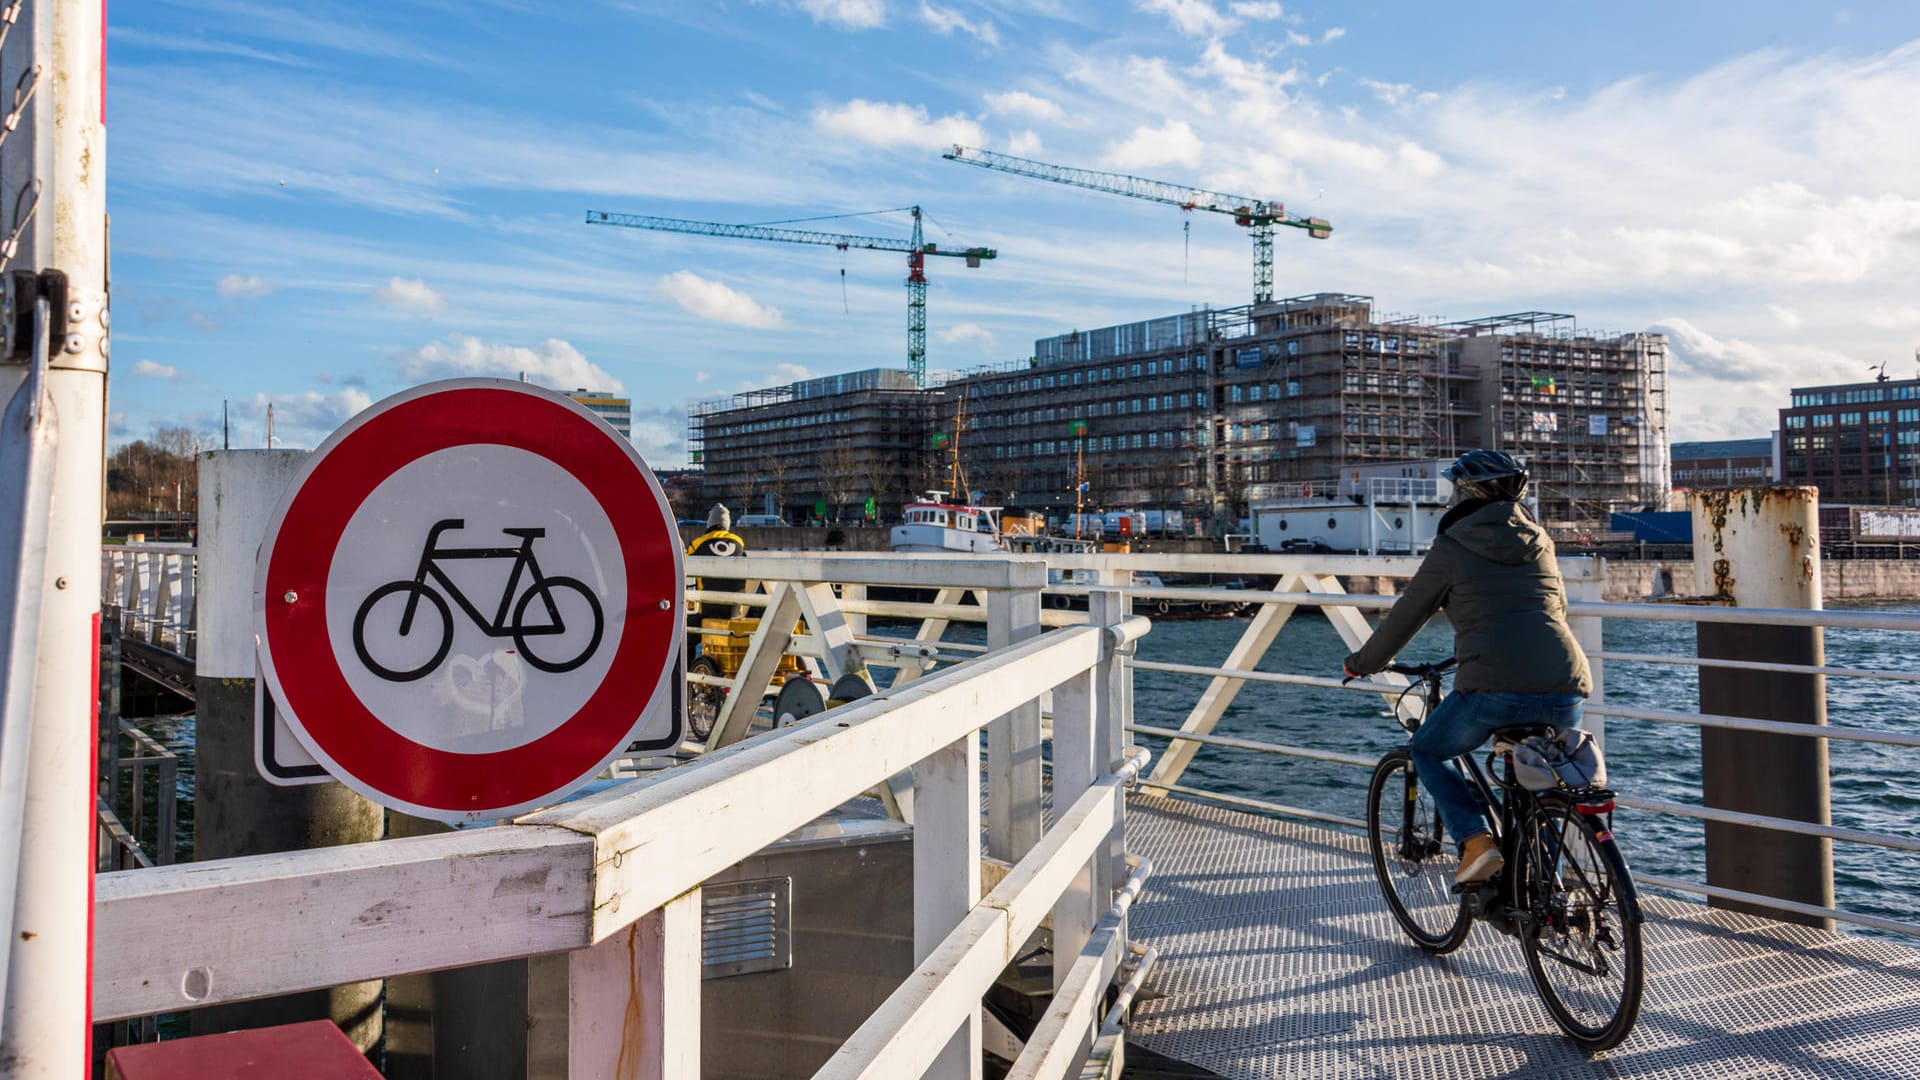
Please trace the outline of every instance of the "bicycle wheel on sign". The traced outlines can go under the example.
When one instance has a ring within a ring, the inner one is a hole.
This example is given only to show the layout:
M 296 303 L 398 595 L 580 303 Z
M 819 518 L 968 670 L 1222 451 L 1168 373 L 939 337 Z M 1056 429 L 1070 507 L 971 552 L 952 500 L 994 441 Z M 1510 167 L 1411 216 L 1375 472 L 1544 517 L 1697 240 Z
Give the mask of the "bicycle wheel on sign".
M 1393 915 L 1414 942 L 1427 951 L 1440 955 L 1460 947 L 1472 925 L 1465 898 L 1452 892 L 1455 860 L 1447 844 L 1435 804 L 1415 780 L 1408 751 L 1394 750 L 1383 757 L 1374 770 L 1368 794 L 1368 839 L 1376 874 Z
M 389 682 L 411 682 L 436 669 L 449 653 L 453 638 L 452 614 L 447 602 L 436 590 L 415 580 L 390 582 L 372 591 L 356 612 L 351 636 L 357 657 L 368 670 Z
M 1535 919 L 1521 937 L 1530 975 L 1552 1017 L 1574 1041 L 1589 1051 L 1609 1050 L 1626 1038 L 1637 1018 L 1644 987 L 1641 918 L 1622 855 L 1597 818 L 1579 813 L 1564 801 L 1543 801 L 1532 828 L 1518 892 Z
M 542 579 L 529 588 L 515 606 L 510 627 L 514 642 L 526 660 L 538 669 L 552 673 L 564 673 L 580 666 L 593 656 L 601 641 L 604 627 L 602 612 L 598 599 L 585 584 L 571 577 L 557 576 Z M 539 641 L 544 657 L 534 650 L 530 641 Z M 541 598 L 541 607 L 532 608 L 535 598 Z

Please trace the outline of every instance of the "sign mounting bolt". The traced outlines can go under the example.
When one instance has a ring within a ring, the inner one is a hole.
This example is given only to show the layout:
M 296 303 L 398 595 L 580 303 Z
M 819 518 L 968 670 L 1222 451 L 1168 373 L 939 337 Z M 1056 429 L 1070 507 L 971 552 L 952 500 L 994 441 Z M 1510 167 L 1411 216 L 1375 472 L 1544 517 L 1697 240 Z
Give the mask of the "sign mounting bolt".
M 298 599 L 298 595 L 296 591 L 288 590 L 283 595 L 283 602 L 290 604 L 295 603 Z
M 666 611 L 671 610 L 671 600 L 663 598 L 658 603 L 659 610 Z

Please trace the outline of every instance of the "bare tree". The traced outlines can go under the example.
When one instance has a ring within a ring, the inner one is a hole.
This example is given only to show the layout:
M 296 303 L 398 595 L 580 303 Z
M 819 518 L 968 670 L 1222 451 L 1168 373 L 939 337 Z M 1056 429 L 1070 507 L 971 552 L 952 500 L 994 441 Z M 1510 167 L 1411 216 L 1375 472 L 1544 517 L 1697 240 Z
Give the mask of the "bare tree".
M 820 469 L 822 491 L 829 503 L 829 518 L 836 522 L 840 521 L 845 504 L 853 498 L 859 485 L 863 464 L 859 459 L 850 437 L 844 435 L 835 438 L 821 458 Z
M 900 475 L 890 451 L 877 447 L 865 458 L 859 462 L 858 479 L 865 483 L 867 492 L 875 501 L 877 514 L 885 512 L 884 505 L 888 502 L 889 494 Z
M 757 462 L 758 473 L 773 497 L 774 513 L 784 518 L 785 508 L 785 481 L 796 465 L 795 460 L 774 446 L 763 451 Z
M 1161 461 L 1148 466 L 1145 472 L 1145 486 L 1153 503 L 1161 511 L 1161 536 L 1167 535 L 1168 511 L 1170 507 L 1179 503 L 1183 490 L 1182 471 L 1179 465 L 1170 461 Z
M 1229 462 L 1223 465 L 1218 491 L 1230 517 L 1225 531 L 1233 531 L 1248 512 L 1248 497 L 1249 489 L 1248 464 L 1241 462 Z

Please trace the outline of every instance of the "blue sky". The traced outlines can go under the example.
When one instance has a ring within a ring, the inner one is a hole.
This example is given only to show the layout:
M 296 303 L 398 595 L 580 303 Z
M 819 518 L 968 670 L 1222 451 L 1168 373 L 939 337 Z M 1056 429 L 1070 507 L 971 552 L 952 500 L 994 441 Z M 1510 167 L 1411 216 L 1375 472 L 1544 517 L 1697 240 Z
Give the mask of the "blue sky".
M 1336 225 L 1325 243 L 1285 229 L 1277 240 L 1276 290 L 1371 293 L 1383 312 L 1456 318 L 1535 308 L 1572 312 L 1596 330 L 1660 329 L 1672 335 L 1675 437 L 1764 435 L 1789 386 L 1863 378 L 1871 362 L 1911 375 L 1920 333 L 1920 149 L 1909 114 L 1920 95 L 1920 5 L 1888 2 L 1817 11 L 1798 4 L 1285 5 L 1264 0 L 766 0 L 759 2 L 412 0 L 296 6 L 257 0 L 149 0 L 110 8 L 108 94 L 116 340 L 110 406 L 116 443 L 181 423 L 218 438 L 222 399 L 231 402 L 234 446 L 261 445 L 267 400 L 285 445 L 311 445 L 368 402 L 425 379 L 481 373 L 626 392 L 634 398 L 635 442 L 658 468 L 683 464 L 686 401 L 804 377 L 905 362 L 903 256 L 584 226 L 588 208 L 749 223 L 923 204 L 934 241 L 997 246 L 1002 257 L 976 270 L 931 260 L 929 368 L 963 369 L 1025 357 L 1037 336 L 1249 300 L 1251 252 L 1243 230 L 1208 216 L 1183 234 L 1179 210 L 964 168 L 938 157 L 951 142 L 1275 198 Z M 904 214 L 820 223 L 825 229 L 904 237 Z

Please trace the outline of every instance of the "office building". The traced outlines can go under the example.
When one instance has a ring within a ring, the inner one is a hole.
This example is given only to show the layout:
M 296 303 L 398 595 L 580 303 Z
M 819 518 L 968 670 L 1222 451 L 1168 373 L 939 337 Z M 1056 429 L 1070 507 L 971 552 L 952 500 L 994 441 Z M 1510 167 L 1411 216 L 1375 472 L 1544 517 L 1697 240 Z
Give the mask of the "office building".
M 1854 504 L 1920 505 L 1920 379 L 1878 381 L 1792 389 L 1790 407 L 1780 410 L 1782 483 L 1817 486 L 1822 502 Z

